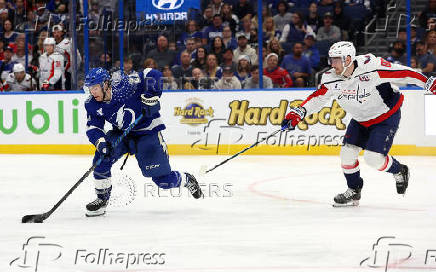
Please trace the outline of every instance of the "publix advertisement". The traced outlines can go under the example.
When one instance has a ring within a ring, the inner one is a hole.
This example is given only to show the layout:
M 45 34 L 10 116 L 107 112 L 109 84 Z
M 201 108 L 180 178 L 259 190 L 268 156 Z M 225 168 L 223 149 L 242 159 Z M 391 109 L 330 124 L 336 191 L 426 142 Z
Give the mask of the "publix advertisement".
M 278 91 L 237 91 L 165 92 L 161 99 L 161 117 L 168 128 L 162 133 L 168 145 L 170 154 L 185 154 L 194 155 L 233 154 L 279 129 L 284 116 L 289 109 L 300 104 L 313 90 L 282 90 Z M 0 95 L 0 153 L 54 153 L 89 154 L 94 151 L 85 134 L 87 119 L 84 105 L 87 95 L 80 92 L 67 92 L 63 93 Z M 332 99 L 320 111 L 305 118 L 294 131 L 281 132 L 249 151 L 250 154 L 338 154 L 348 122 L 351 117 L 340 107 L 336 101 Z M 419 136 L 424 134 L 424 125 L 416 129 L 408 128 L 409 133 L 413 130 L 414 135 L 399 136 L 395 144 L 414 145 L 420 141 Z M 407 94 L 403 111 L 413 110 L 415 116 L 420 114 L 417 109 L 423 113 L 423 96 L 411 95 L 410 106 L 406 106 L 408 99 Z M 403 118 L 402 123 L 406 123 L 415 121 Z

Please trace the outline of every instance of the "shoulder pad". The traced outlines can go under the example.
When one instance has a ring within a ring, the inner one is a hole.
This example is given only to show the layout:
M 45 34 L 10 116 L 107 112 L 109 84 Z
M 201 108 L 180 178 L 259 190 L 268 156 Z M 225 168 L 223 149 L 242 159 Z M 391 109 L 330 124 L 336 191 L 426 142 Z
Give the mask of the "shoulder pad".
M 336 74 L 334 68 L 332 68 L 327 71 L 323 73 L 320 84 L 325 84 L 333 81 L 340 80 L 343 78 L 337 75 Z

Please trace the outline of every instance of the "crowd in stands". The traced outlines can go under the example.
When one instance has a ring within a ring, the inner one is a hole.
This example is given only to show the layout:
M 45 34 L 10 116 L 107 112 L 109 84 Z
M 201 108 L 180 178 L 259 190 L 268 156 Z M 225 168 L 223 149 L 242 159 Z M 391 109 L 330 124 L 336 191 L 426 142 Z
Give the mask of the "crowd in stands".
M 132 45 L 127 47 L 123 63 L 124 72 L 128 75 L 145 68 L 160 69 L 165 79 L 163 85 L 164 89 L 250 89 L 259 87 L 261 70 L 264 88 L 314 87 L 314 74 L 328 66 L 327 57 L 329 45 L 341 40 L 352 40 L 357 47 L 363 45 L 363 28 L 373 16 L 383 16 L 385 1 L 367 0 L 263 0 L 261 23 L 257 17 L 257 0 L 201 0 L 201 9 L 189 11 L 188 21 L 176 24 L 162 31 L 135 33 L 128 37 Z M 83 64 L 79 50 L 74 54 L 67 32 L 69 20 L 69 0 L 0 0 L 0 71 L 2 91 L 51 90 L 67 90 L 72 88 L 72 56 L 77 55 L 77 75 L 83 78 Z M 429 0 L 428 8 L 420 13 L 418 23 L 412 26 L 412 67 L 425 73 L 432 74 L 436 67 L 436 0 Z M 109 35 L 100 29 L 90 29 L 90 67 L 102 66 L 114 72 L 120 65 L 119 56 L 110 54 L 116 46 L 105 41 L 112 40 L 116 32 Z M 111 3 L 94 0 L 89 0 L 89 19 L 98 22 L 112 20 L 117 16 Z M 389 49 L 388 61 L 406 64 L 406 29 L 400 29 L 398 39 Z M 134 1 L 125 1 L 124 17 L 128 19 L 136 18 Z M 80 17 L 84 0 L 78 2 L 77 10 Z M 34 30 L 27 38 L 24 32 L 25 28 Z M 262 31 L 263 41 L 258 43 L 259 31 Z M 79 42 L 79 49 L 83 49 L 83 44 Z M 260 62 L 260 48 L 262 52 Z

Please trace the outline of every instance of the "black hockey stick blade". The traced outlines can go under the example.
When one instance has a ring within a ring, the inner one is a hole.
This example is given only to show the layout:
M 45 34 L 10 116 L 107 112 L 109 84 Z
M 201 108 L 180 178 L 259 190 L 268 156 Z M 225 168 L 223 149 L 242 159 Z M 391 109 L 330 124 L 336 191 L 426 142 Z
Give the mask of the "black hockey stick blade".
M 22 217 L 22 223 L 43 223 L 43 222 L 47 217 L 46 213 L 42 214 L 26 215 Z

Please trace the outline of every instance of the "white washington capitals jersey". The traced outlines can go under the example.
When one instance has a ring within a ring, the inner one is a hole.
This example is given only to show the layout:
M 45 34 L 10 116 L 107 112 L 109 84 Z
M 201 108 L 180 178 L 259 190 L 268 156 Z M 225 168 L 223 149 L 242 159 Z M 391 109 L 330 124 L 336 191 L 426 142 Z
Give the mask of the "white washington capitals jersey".
M 427 77 L 411 68 L 402 65 L 391 63 L 381 58 L 370 54 L 356 56 L 355 65 L 355 69 L 352 75 L 348 78 L 343 77 L 336 74 L 333 68 L 323 74 L 321 83 L 317 90 L 313 93 L 300 105 L 306 108 L 307 116 L 318 111 L 332 98 L 336 99 L 339 105 L 357 121 L 365 127 L 382 122 L 398 111 L 402 104 L 404 97 L 398 90 L 394 83 L 414 84 L 423 88 L 427 80 Z

